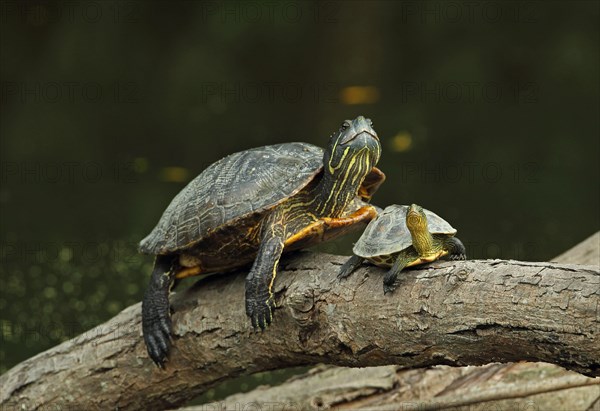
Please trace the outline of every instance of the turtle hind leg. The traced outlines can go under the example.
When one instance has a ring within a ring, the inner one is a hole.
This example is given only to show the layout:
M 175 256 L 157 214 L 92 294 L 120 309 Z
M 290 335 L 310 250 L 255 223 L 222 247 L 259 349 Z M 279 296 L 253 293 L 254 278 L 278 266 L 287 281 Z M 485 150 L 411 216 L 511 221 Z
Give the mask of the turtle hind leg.
M 399 253 L 398 254 L 394 263 L 391 268 L 384 277 L 383 282 L 384 294 L 392 293 L 397 287 L 395 283 L 400 272 L 410 263 L 416 260 L 419 256 L 415 249 L 412 246 L 407 249 Z
M 448 254 L 446 258 L 450 260 L 466 260 L 466 249 L 462 242 L 458 238 L 454 237 L 450 237 L 445 240 L 444 245 L 444 249 L 448 250 Z
M 361 257 L 354 255 L 348 259 L 342 266 L 337 276 L 339 280 L 347 278 L 351 274 L 363 263 L 364 259 Z
M 169 298 L 169 292 L 174 283 L 175 277 L 175 257 L 171 256 L 157 256 L 154 266 L 149 285 L 144 295 L 142 303 L 142 323 L 143 335 L 149 356 L 158 366 L 162 368 L 169 352 L 171 333 L 171 324 Z

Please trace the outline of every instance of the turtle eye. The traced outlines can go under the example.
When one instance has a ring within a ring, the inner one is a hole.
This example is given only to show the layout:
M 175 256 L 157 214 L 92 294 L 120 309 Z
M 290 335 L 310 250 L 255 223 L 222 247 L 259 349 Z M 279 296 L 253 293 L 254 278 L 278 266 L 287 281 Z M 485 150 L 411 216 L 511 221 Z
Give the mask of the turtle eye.
M 370 127 L 373 127 L 373 123 L 371 119 L 367 119 L 368 123 Z
M 345 120 L 342 124 L 340 128 L 340 129 L 342 132 L 349 128 L 351 125 L 351 124 L 350 120 Z

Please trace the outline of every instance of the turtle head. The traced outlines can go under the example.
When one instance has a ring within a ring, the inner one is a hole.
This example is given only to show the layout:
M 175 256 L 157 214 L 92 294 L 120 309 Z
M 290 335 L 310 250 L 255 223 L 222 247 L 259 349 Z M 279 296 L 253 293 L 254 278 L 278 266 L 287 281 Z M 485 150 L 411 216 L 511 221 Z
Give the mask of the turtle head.
M 413 246 L 420 256 L 429 256 L 436 250 L 434 239 L 429 230 L 428 227 L 427 217 L 423 208 L 413 203 L 408 209 L 406 213 L 406 224 L 411 235 Z
M 427 219 L 424 211 L 422 207 L 415 204 L 412 204 L 408 209 L 406 213 L 406 223 L 409 230 L 413 233 L 419 233 L 427 231 Z
M 353 120 L 347 120 L 343 122 L 338 131 L 334 132 L 331 137 L 327 148 L 324 152 L 323 160 L 324 174 L 317 189 L 317 195 L 321 198 L 317 202 L 317 214 L 338 218 L 357 195 L 365 179 L 379 160 L 381 152 L 381 146 L 377 135 L 370 120 L 360 116 Z
M 345 120 L 337 131 L 332 134 L 328 148 L 325 152 L 324 157 L 324 166 L 327 172 L 337 178 L 342 178 L 347 175 L 356 181 L 362 182 L 364 178 L 378 162 L 381 152 L 381 147 L 379 139 L 373 127 L 372 121 L 362 116 L 360 116 L 353 120 Z

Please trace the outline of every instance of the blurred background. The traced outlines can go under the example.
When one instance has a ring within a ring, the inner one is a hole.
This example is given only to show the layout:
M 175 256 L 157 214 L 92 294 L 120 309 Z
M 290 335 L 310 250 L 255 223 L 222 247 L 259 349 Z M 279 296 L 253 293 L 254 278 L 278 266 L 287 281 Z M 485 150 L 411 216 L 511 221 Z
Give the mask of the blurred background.
M 371 118 L 384 146 L 380 166 L 388 178 L 372 201 L 382 206 L 415 202 L 443 216 L 457 228 L 471 258 L 548 260 L 599 230 L 599 3 L 589 1 L 515 2 L 317 1 L 283 1 L 279 2 L 5 1 L 1 1 L 0 242 L 1 275 L 0 308 L 0 371 L 103 322 L 141 298 L 150 274 L 152 258 L 136 254 L 137 242 L 151 230 L 174 195 L 208 165 L 230 153 L 261 145 L 303 140 L 321 146 L 344 119 L 364 115 Z M 349 255 L 355 236 L 318 247 L 322 251 Z M 258 379 L 246 379 L 228 390 L 247 389 Z M 262 375 L 262 382 L 278 381 L 284 373 Z

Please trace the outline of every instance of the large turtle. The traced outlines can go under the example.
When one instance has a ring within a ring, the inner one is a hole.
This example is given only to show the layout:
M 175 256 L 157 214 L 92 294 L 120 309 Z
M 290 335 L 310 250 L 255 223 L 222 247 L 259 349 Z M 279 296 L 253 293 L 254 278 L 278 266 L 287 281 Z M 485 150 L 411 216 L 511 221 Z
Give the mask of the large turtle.
M 445 256 L 450 259 L 457 260 L 466 260 L 465 248 L 462 242 L 454 236 L 457 231 L 447 222 L 436 214 L 413 203 L 411 206 L 401 205 L 390 205 L 374 219 L 369 224 L 353 249 L 354 254 L 342 267 L 338 276 L 340 279 L 349 276 L 365 259 L 379 267 L 391 268 L 384 277 L 384 293 L 392 292 L 395 288 L 395 282 L 398 275 L 404 268 L 433 261 Z
M 140 244 L 140 252 L 156 255 L 154 267 L 142 305 L 142 322 L 144 339 L 150 356 L 157 365 L 163 366 L 169 352 L 171 329 L 168 294 L 175 280 L 199 274 L 228 271 L 252 262 L 252 267 L 246 279 L 246 311 L 254 327 L 263 329 L 271 322 L 274 305 L 273 286 L 282 252 L 297 249 L 340 236 L 351 230 L 364 227 L 377 213 L 374 207 L 366 203 L 384 180 L 384 174 L 374 167 L 380 158 L 381 146 L 370 120 L 361 116 L 352 121 L 346 120 L 338 131 L 333 133 L 326 150 L 306 143 L 287 143 L 255 148 L 230 155 L 211 165 L 192 181 L 172 200 L 155 228 Z

